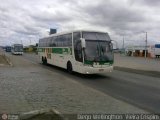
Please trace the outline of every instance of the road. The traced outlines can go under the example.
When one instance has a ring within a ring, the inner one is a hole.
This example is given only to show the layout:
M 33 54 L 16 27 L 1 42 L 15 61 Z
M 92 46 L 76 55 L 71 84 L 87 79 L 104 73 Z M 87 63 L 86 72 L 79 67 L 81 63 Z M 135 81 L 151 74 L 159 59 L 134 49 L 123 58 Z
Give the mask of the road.
M 79 81 L 95 80 L 102 79 L 102 78 L 106 79 L 107 76 L 102 76 L 97 75 L 89 76 L 83 76 L 79 74 L 75 74 L 71 75 L 69 74 L 63 69 L 47 65 L 48 66 L 44 66 L 38 63 L 36 56 L 32 54 L 24 54 L 23 56 L 17 55 L 6 54 L 12 62 L 12 66 L 1 66 L 0 69 L 0 113 L 7 113 L 22 114 L 25 112 L 44 109 L 54 109 L 58 111 L 62 114 L 69 115 L 85 113 L 116 114 L 116 113 L 120 114 L 135 113 L 148 113 L 147 111 L 139 108 L 133 105 L 127 103 L 121 100 L 115 98 L 93 87 L 91 87 L 85 83 Z
M 32 54 L 24 54 L 23 57 L 28 60 L 46 69 L 48 69 L 54 72 L 57 72 L 74 80 L 88 87 L 90 87 L 96 90 L 113 97 L 117 99 L 128 103 L 145 110 L 152 113 L 160 113 L 160 79 L 157 77 L 149 76 L 138 74 L 126 72 L 115 70 L 111 73 L 104 74 L 100 75 L 82 75 L 77 73 L 71 74 L 73 75 L 69 74 L 64 70 L 50 65 L 45 66 L 38 63 L 37 60 L 37 56 L 36 56 Z

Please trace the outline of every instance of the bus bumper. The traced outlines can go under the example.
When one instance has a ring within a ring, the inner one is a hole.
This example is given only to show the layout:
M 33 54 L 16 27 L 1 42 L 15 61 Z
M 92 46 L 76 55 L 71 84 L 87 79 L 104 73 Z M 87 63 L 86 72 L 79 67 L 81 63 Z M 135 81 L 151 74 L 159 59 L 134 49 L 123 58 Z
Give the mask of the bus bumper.
M 14 55 L 23 55 L 23 52 L 13 52 Z
M 99 68 L 93 67 L 89 67 L 85 66 L 82 72 L 84 74 L 90 74 L 103 73 L 112 72 L 113 70 L 113 66 L 103 67 L 97 67 Z

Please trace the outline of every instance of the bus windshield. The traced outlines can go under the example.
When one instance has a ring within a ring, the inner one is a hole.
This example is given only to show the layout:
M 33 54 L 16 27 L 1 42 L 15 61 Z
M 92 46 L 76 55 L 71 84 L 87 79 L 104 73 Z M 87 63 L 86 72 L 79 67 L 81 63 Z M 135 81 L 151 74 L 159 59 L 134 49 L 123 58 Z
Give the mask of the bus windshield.
M 112 45 L 109 41 L 93 40 L 86 40 L 86 47 L 84 51 L 85 55 L 85 60 L 89 61 L 93 61 L 97 62 L 102 61 L 108 62 L 113 61 Z
M 14 46 L 14 51 L 17 52 L 23 52 L 23 46 L 19 46 L 21 45 L 17 46 Z
M 95 32 L 83 32 L 82 37 L 85 38 L 86 42 L 86 47 L 84 51 L 84 59 L 88 61 L 93 61 L 97 62 L 101 61 L 108 62 L 113 61 L 113 55 L 112 48 L 113 50 L 111 40 L 108 34 L 107 33 Z

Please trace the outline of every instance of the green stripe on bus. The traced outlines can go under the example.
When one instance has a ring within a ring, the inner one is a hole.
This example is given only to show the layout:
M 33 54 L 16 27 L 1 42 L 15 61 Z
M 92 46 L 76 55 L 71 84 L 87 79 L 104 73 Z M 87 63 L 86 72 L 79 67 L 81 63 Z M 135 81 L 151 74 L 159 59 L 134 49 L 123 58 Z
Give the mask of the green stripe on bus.
M 44 48 L 38 48 L 38 52 L 44 52 L 45 51 Z
M 72 55 L 72 48 L 52 48 L 52 53 L 61 54 L 67 54 Z M 48 49 L 46 48 L 38 48 L 38 52 L 45 52 L 45 49 Z
M 61 54 L 70 54 L 71 56 L 72 52 L 72 49 L 70 48 L 52 48 L 52 53 Z
M 52 53 L 62 54 L 63 52 L 62 53 L 62 48 L 52 48 Z

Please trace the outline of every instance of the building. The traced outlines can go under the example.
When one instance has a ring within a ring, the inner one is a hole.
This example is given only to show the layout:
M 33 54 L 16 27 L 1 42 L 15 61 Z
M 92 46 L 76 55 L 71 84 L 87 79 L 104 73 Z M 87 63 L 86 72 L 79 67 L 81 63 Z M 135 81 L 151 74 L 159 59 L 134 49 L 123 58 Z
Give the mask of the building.
M 37 46 L 31 45 L 27 46 L 24 47 L 24 52 L 36 52 L 37 48 Z
M 148 47 L 144 46 L 129 46 L 125 48 L 125 54 L 128 56 L 145 57 L 145 50 L 146 52 L 146 56 L 151 58 L 155 58 L 155 45 L 151 46 L 146 46 Z

